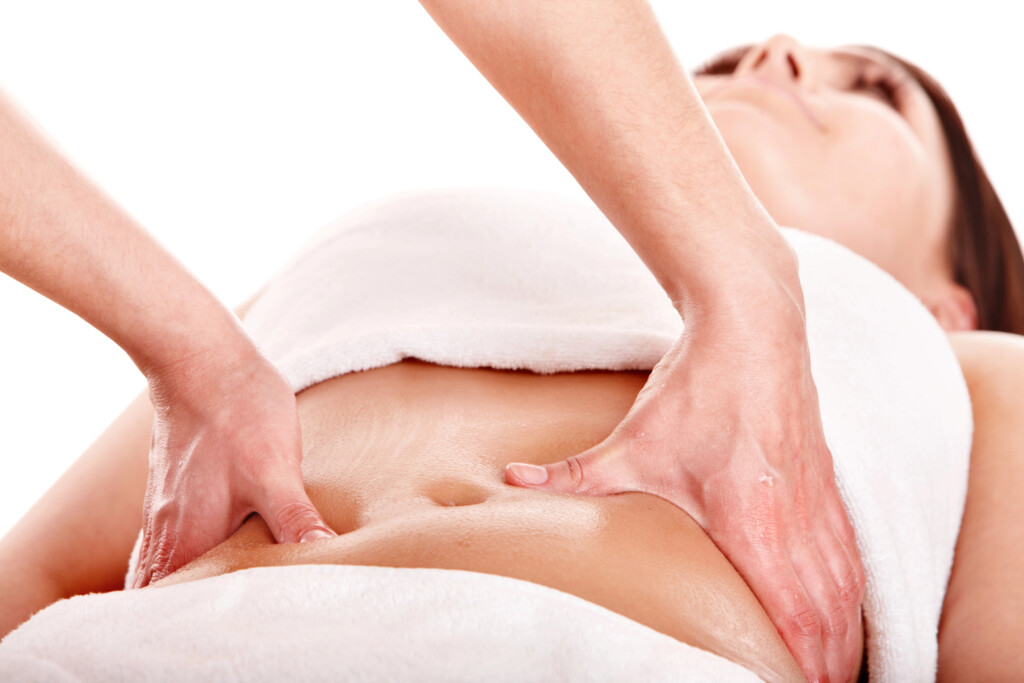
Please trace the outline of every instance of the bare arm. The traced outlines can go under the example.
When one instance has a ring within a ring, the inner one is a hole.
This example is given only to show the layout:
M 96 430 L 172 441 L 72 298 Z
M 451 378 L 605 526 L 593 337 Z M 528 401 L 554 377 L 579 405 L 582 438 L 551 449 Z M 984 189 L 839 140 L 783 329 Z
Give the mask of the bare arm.
M 0 93 L 0 270 L 81 316 L 123 348 L 146 376 L 189 355 L 228 345 L 245 347 L 246 339 L 234 316 L 141 228 L 135 221 L 67 161 L 10 101 Z
M 938 681 L 1013 680 L 1024 668 L 1024 654 L 1018 646 L 1024 637 L 1024 590 L 1019 579 L 1024 568 L 1024 498 L 1020 495 L 1024 481 L 1024 336 L 992 331 L 960 331 L 948 335 L 960 363 L 970 392 L 974 423 L 974 430 L 966 501 L 939 629 Z
M 142 524 L 142 506 L 148 475 L 148 455 L 153 419 L 153 410 L 145 393 L 136 398 L 0 541 L 0 639 L 33 614 L 60 599 L 93 592 L 104 592 L 123 588 L 129 555 Z M 242 318 L 259 294 L 235 310 Z
M 726 293 L 720 285 L 754 262 L 770 260 L 786 276 L 796 277 L 795 256 L 743 178 L 646 2 L 633 0 L 487 1 L 422 0 L 422 4 L 462 51 L 543 140 L 630 243 L 680 308 L 691 308 Z
M 149 477 L 143 512 L 144 537 L 139 582 L 145 584 L 172 571 L 222 541 L 254 510 L 263 516 L 279 541 L 295 542 L 308 536 L 331 534 L 301 487 L 301 448 L 294 396 L 285 379 L 257 350 L 235 317 L 128 215 L 72 166 L 7 98 L 0 94 L 0 269 L 82 317 L 122 347 L 148 379 L 151 403 L 156 407 Z
M 659 363 L 625 419 L 603 443 L 560 463 L 539 468 L 513 462 L 506 471 L 507 483 L 566 493 L 605 495 L 626 491 L 646 491 L 672 502 L 697 520 L 751 587 L 809 679 L 847 680 L 857 665 L 864 574 L 854 534 L 837 490 L 810 367 L 803 298 L 795 254 L 747 185 L 644 0 L 420 0 L 436 22 L 549 147 L 650 268 L 687 324 L 683 335 Z

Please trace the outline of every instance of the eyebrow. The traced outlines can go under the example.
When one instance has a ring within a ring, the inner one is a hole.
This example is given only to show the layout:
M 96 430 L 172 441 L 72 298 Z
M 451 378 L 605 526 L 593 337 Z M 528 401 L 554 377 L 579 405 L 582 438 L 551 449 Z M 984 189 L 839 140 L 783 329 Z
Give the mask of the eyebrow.
M 935 107 L 928 92 L 917 78 L 904 67 L 886 54 L 870 46 L 850 45 L 832 49 L 832 54 L 845 59 L 849 62 L 857 62 L 861 64 L 872 64 L 892 72 L 904 82 L 904 88 L 910 87 L 911 91 L 905 101 L 905 108 L 899 113 L 908 123 L 915 132 L 919 139 L 923 139 L 921 118 L 925 107 L 935 111 Z
M 833 49 L 833 54 L 838 56 L 848 62 L 855 62 L 861 65 L 870 64 L 894 73 L 902 79 L 919 86 L 916 78 L 900 64 L 881 52 L 868 46 L 860 46 L 850 45 Z
M 847 45 L 832 49 L 832 54 L 849 63 L 855 63 L 860 66 L 871 65 L 893 74 L 895 78 L 902 82 L 904 88 L 909 88 L 910 92 L 905 100 L 912 107 L 916 109 L 922 99 L 931 101 L 929 95 L 917 78 L 901 64 L 883 52 L 870 46 L 856 45 Z

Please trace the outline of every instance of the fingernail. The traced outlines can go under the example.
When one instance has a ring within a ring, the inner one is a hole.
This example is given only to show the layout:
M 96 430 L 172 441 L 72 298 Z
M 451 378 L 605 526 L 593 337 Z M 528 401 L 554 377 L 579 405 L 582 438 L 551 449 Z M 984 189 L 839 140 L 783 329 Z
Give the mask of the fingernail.
M 548 473 L 546 468 L 529 464 L 516 463 L 508 465 L 508 467 L 516 477 L 525 483 L 530 484 L 544 484 L 548 479 Z
M 304 533 L 300 538 L 299 542 L 302 543 L 312 541 L 324 540 L 333 538 L 337 535 L 322 529 L 313 529 Z

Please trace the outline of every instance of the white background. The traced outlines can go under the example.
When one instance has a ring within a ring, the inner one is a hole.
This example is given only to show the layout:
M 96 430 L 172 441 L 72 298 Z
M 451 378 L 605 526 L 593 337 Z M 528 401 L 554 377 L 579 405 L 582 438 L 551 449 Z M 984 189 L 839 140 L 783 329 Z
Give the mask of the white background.
M 428 186 L 507 185 L 550 188 L 583 196 L 573 179 L 445 36 L 415 0 L 250 2 L 183 0 L 171 4 L 107 0 L 0 0 L 0 85 L 28 111 L 72 159 L 145 226 L 229 306 L 245 300 L 316 228 L 357 204 L 395 191 Z M 683 64 L 690 69 L 721 49 L 784 32 L 812 45 L 875 43 L 921 64 L 943 83 L 959 106 L 995 184 L 1018 225 L 1024 218 L 1021 160 L 1018 24 L 1010 14 L 1013 4 L 992 0 L 952 3 L 780 1 L 723 2 L 656 1 L 652 3 Z M 121 350 L 78 318 L 0 274 L 0 534 L 4 534 L 145 384 Z

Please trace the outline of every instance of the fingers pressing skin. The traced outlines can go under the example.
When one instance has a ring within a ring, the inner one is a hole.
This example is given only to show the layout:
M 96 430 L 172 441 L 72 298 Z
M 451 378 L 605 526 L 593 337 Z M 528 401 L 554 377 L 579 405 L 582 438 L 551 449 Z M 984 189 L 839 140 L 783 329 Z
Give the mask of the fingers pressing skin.
M 819 524 L 818 546 L 821 550 L 822 559 L 833 582 L 833 589 L 837 603 L 831 614 L 825 614 L 826 638 L 836 640 L 835 647 L 829 649 L 837 656 L 828 663 L 830 672 L 840 670 L 843 662 L 857 662 L 863 646 L 863 632 L 861 618 L 861 611 L 865 587 L 865 575 L 852 528 L 845 514 L 838 515 L 827 510 L 835 507 L 834 502 L 826 506 L 826 523 Z M 837 491 L 831 500 L 838 501 L 839 496 Z
M 195 368 L 174 367 L 173 381 L 150 378 L 155 417 L 143 521 L 143 539 L 134 587 L 143 587 L 170 574 L 227 539 L 253 511 L 261 515 L 279 543 L 309 541 L 335 536 L 309 499 L 303 487 L 301 469 L 301 440 L 294 394 L 282 376 L 254 350 L 235 365 Z
M 275 482 L 275 488 L 267 493 L 257 505 L 257 511 L 266 523 L 277 541 L 281 543 L 294 543 L 327 539 L 337 536 L 326 524 L 308 497 L 302 485 L 301 479 L 293 470 L 282 474 L 281 479 L 269 478 Z M 290 481 L 284 480 L 290 475 Z
M 234 532 L 251 512 L 257 512 L 266 522 L 278 543 L 306 542 L 331 538 L 337 536 L 323 520 L 309 499 L 300 480 L 284 483 L 285 476 L 269 470 L 266 474 L 269 491 L 251 508 L 241 508 L 228 526 L 213 534 L 202 516 L 203 506 L 196 506 L 196 512 L 173 519 L 173 511 L 169 509 L 162 515 L 152 515 L 147 511 L 145 517 L 147 521 L 140 550 L 140 564 L 132 587 L 141 588 L 165 577 L 201 555 Z M 290 477 L 299 476 L 288 470 Z
M 594 448 L 557 463 L 541 466 L 523 463 L 511 463 L 506 466 L 506 483 L 541 490 L 590 495 L 608 495 L 629 490 L 633 477 L 628 467 L 630 461 L 616 456 L 611 448 Z
M 602 443 L 563 461 L 541 467 L 512 463 L 506 469 L 506 483 L 551 492 L 594 495 L 639 491 L 657 495 L 687 512 L 703 529 L 749 585 L 808 680 L 848 681 L 856 670 L 862 646 L 860 611 L 865 579 L 854 533 L 835 484 L 831 453 L 826 445 L 805 342 L 789 330 L 779 331 L 777 318 L 770 318 L 722 325 L 692 326 L 656 366 L 624 419 Z
M 775 565 L 749 563 L 742 569 L 737 568 L 757 596 L 765 595 L 760 600 L 766 612 L 775 624 L 787 646 L 809 681 L 829 680 L 825 652 L 822 641 L 820 616 L 812 602 L 812 596 L 805 590 L 792 561 L 779 558 L 771 558 Z

